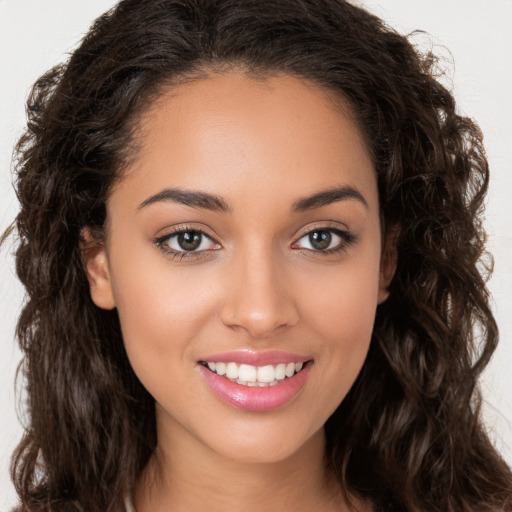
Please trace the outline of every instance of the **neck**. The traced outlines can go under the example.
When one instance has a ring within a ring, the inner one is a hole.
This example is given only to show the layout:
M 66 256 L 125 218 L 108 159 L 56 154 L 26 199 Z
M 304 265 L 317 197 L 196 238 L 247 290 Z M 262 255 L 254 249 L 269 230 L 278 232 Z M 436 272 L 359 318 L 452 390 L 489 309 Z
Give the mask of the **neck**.
M 348 510 L 337 485 L 327 472 L 324 457 L 325 439 L 323 430 L 316 433 L 295 453 L 286 459 L 267 463 L 246 462 L 227 458 L 213 452 L 201 444 L 188 439 L 170 439 L 159 435 L 159 445 L 135 487 L 134 500 L 137 512 L 170 512 L 186 510 L 190 512 L 240 510 L 247 512 L 260 512 L 267 509 L 276 511 L 309 510 L 331 512 Z

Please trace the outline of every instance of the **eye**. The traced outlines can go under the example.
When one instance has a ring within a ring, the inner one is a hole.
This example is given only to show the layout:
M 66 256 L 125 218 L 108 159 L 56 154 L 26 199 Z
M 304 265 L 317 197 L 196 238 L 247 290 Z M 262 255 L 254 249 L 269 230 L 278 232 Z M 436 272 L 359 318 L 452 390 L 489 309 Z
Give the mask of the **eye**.
M 165 235 L 155 240 L 155 243 L 164 251 L 172 254 L 186 256 L 186 253 L 196 253 L 216 249 L 220 247 L 218 243 L 214 242 L 210 237 L 200 230 L 184 229 L 185 230 L 176 231 L 170 234 Z
M 346 247 L 355 241 L 355 235 L 339 229 L 328 228 L 310 230 L 292 245 L 292 248 L 297 249 L 304 249 L 312 251 L 327 253 L 335 252 L 346 249 Z

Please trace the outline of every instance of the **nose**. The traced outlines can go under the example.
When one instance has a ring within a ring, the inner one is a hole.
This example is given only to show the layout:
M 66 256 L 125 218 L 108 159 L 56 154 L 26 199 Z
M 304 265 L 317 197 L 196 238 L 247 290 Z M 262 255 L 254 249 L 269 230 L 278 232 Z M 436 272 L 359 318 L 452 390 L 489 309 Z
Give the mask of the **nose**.
M 294 326 L 299 321 L 299 312 L 291 293 L 292 285 L 290 278 L 270 251 L 266 251 L 253 248 L 240 254 L 229 273 L 224 304 L 221 313 L 222 323 L 232 328 L 246 331 L 252 338 L 261 339 L 268 337 L 278 329 L 287 326 Z

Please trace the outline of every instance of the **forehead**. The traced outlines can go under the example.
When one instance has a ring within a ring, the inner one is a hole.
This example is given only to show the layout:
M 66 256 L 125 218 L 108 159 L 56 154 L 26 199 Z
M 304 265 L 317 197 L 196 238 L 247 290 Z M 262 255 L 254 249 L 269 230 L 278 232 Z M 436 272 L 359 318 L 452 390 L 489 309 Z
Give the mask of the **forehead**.
M 244 74 L 232 72 L 223 74 L 212 74 L 207 78 L 165 89 L 141 119 L 137 130 L 138 156 L 125 172 L 119 188 L 133 188 L 131 195 L 139 197 L 156 193 L 158 189 L 171 186 L 202 190 L 226 196 L 250 187 L 255 198 L 260 194 L 271 200 L 270 189 L 289 192 L 290 198 L 303 196 L 313 190 L 349 184 L 366 190 L 370 196 L 376 196 L 376 178 L 370 153 L 348 103 L 340 96 L 313 83 L 286 75 L 275 76 L 264 80 L 256 80 Z

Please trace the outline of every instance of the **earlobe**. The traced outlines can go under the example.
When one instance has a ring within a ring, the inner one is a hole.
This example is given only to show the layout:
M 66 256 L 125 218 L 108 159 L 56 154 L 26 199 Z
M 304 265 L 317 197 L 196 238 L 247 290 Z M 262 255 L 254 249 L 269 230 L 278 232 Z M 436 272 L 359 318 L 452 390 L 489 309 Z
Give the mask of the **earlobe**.
M 389 287 L 395 273 L 397 265 L 397 246 L 400 230 L 398 226 L 390 228 L 386 236 L 382 253 L 381 260 L 379 280 L 379 285 L 378 304 L 383 303 L 389 296 Z
M 107 255 L 104 243 L 97 240 L 92 234 L 90 228 L 83 228 L 81 234 L 81 247 L 83 258 L 83 262 L 89 285 L 91 297 L 94 303 L 99 307 L 103 309 L 112 309 L 116 306 L 113 292 Z

